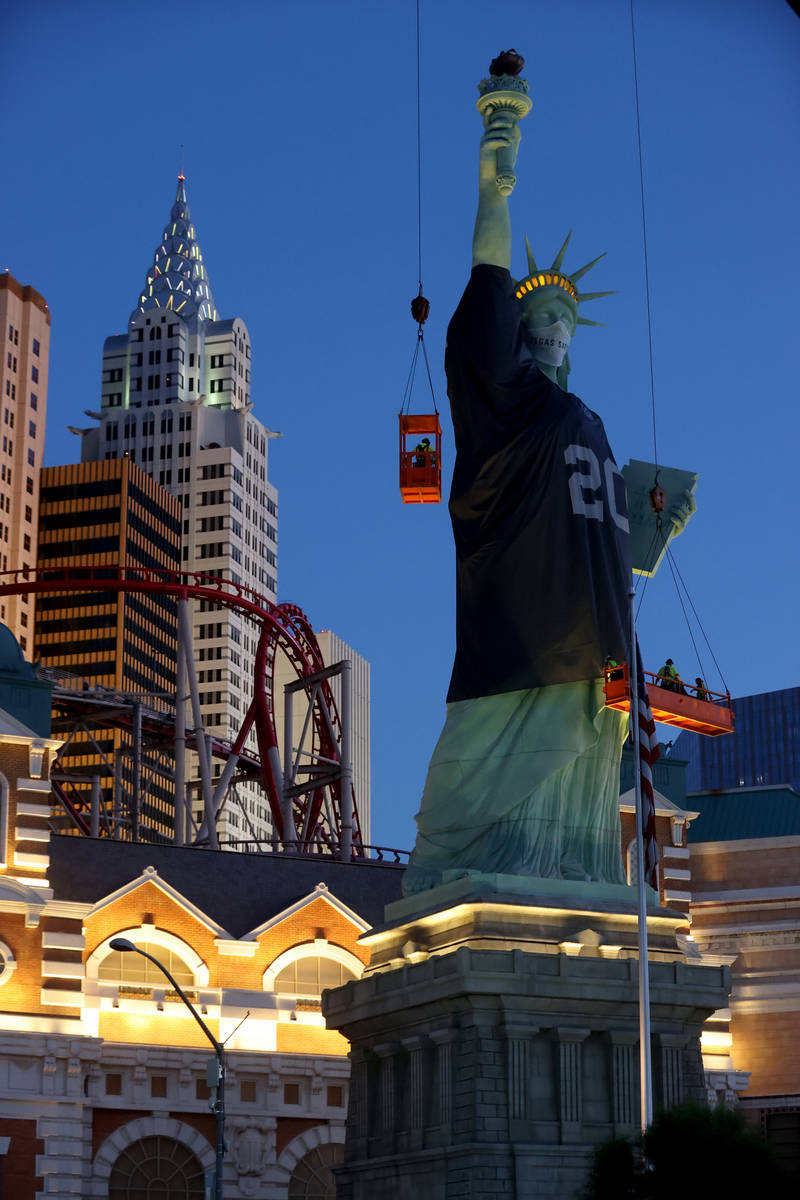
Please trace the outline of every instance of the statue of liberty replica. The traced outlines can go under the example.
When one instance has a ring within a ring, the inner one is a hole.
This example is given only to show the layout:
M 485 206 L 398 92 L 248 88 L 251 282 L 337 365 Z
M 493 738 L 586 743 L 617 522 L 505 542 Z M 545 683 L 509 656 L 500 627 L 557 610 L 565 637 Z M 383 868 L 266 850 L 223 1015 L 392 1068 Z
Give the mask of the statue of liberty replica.
M 539 1200 L 543 1196 L 572 1200 L 584 1182 L 595 1144 L 636 1131 L 640 1106 L 637 905 L 622 873 L 618 771 L 628 715 L 604 706 L 604 660 L 626 660 L 631 569 L 625 489 L 598 416 L 567 388 L 570 345 L 587 299 L 577 283 L 591 265 L 566 273 L 564 244 L 549 268 L 539 268 L 529 247 L 525 277 L 512 279 L 508 196 L 513 189 L 520 120 L 531 108 L 518 54 L 506 52 L 478 88 L 483 121 L 472 273 L 448 331 L 446 365 L 457 451 L 450 502 L 457 557 L 457 648 L 445 723 L 428 772 L 403 898 L 386 906 L 384 922 L 361 936 L 371 958 L 362 978 L 323 994 L 324 1019 L 350 1039 L 351 1078 L 343 1164 L 336 1171 L 337 1200 Z M 726 967 L 687 964 L 675 932 L 686 925 L 686 914 L 650 907 L 644 917 L 649 938 L 650 1023 L 657 1104 L 705 1096 L 699 1036 L 705 1018 L 728 1003 Z
M 595 324 L 578 314 L 581 302 L 610 293 L 580 293 L 577 282 L 595 263 L 569 273 L 562 267 L 569 236 L 548 269 L 541 271 L 527 242 L 527 274 L 520 282 L 511 277 L 511 231 L 508 202 L 520 134 L 519 120 L 530 108 L 526 82 L 517 78 L 524 61 L 512 50 L 495 59 L 480 89 L 485 131 L 480 145 L 478 209 L 473 239 L 471 276 L 448 331 L 445 361 L 457 453 L 450 502 L 457 558 L 457 649 L 449 692 L 446 723 L 430 764 L 418 824 L 418 838 L 403 885 L 407 895 L 465 875 L 496 874 L 623 884 L 618 804 L 620 760 L 628 716 L 604 707 L 603 670 L 605 659 L 628 659 L 628 597 L 631 575 L 624 483 L 611 453 L 600 418 L 567 388 L 570 344 L 578 324 Z

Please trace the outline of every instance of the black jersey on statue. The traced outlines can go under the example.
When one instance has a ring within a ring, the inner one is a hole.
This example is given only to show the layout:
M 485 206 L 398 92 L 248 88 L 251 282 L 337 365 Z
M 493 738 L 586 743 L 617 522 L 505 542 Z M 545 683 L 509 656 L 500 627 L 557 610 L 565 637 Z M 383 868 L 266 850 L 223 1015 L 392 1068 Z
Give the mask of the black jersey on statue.
M 606 655 L 623 662 L 627 657 L 628 592 L 631 576 L 624 482 L 616 466 L 600 418 L 571 393 L 564 392 L 538 369 L 526 344 L 520 306 L 509 270 L 489 265 L 477 265 L 448 329 L 445 363 L 457 453 L 449 504 L 457 554 L 457 649 L 447 701 L 457 701 L 523 689 L 601 677 Z

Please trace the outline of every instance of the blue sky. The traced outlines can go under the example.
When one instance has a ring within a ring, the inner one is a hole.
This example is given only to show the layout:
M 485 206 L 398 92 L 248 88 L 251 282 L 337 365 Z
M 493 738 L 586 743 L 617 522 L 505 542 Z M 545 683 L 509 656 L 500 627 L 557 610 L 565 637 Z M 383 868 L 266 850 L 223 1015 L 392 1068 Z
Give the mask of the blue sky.
M 402 507 L 396 484 L 396 420 L 416 334 L 407 306 L 417 288 L 415 2 L 197 0 L 191 6 L 47 1 L 4 14 L 0 265 L 47 297 L 52 314 L 47 463 L 74 461 L 78 447 L 64 429 L 99 404 L 102 339 L 124 329 L 171 206 L 182 143 L 190 204 L 220 313 L 245 319 L 253 342 L 253 392 L 258 418 L 284 437 L 271 445 L 270 475 L 280 488 L 280 598 L 303 606 L 316 628 L 333 628 L 373 663 L 373 840 L 408 847 L 430 752 L 441 727 L 454 641 L 454 566 L 446 507 Z M 660 461 L 699 472 L 697 516 L 673 550 L 732 693 L 746 694 L 800 683 L 797 642 L 798 377 L 797 336 L 800 85 L 800 23 L 784 0 L 674 0 L 658 3 L 636 3 Z M 516 271 L 524 271 L 524 232 L 543 261 L 573 228 L 567 270 L 608 251 L 584 286 L 618 293 L 586 308 L 606 329 L 581 329 L 573 344 L 571 388 L 602 415 L 617 460 L 653 457 L 629 0 L 564 0 L 552 7 L 514 0 L 492 7 L 474 0 L 422 0 L 423 282 L 432 307 L 426 338 L 440 410 L 448 411 L 442 363 L 446 325 L 468 276 L 480 128 L 475 88 L 496 52 L 512 44 L 525 55 L 534 108 L 525 121 L 512 208 Z M 687 677 L 699 670 L 672 582 L 665 570 L 648 588 L 639 625 L 646 665 L 656 668 L 668 653 Z M 711 687 L 719 682 L 706 651 L 701 666 Z M 452 467 L 452 437 L 445 419 L 446 475 Z M 421 382 L 413 406 L 428 405 Z

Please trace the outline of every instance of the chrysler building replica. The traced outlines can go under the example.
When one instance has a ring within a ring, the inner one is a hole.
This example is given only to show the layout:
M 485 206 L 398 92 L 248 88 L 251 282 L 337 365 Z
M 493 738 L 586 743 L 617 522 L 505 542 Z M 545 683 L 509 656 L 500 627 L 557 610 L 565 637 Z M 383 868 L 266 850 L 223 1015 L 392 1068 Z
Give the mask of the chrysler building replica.
M 128 456 L 179 499 L 182 509 L 182 569 L 224 577 L 257 591 L 274 603 L 277 598 L 277 492 L 267 478 L 268 443 L 273 434 L 253 416 L 251 397 L 251 344 L 242 318 L 220 319 L 186 199 L 185 176 L 179 175 L 175 202 L 125 333 L 107 338 L 103 350 L 102 397 L 98 426 L 81 432 L 83 462 Z M 218 738 L 235 738 L 243 716 L 242 690 L 249 694 L 256 638 L 238 614 L 192 602 L 194 650 L 205 728 Z M 228 801 L 217 828 L 221 839 L 269 838 L 272 834 L 268 802 L 256 783 L 238 783 L 239 806 Z M 197 788 L 191 805 L 196 823 L 202 819 L 202 801 Z M 198 778 L 194 754 L 187 763 L 187 781 Z M 247 747 L 257 750 L 253 733 Z M 214 764 L 215 779 L 222 767 Z

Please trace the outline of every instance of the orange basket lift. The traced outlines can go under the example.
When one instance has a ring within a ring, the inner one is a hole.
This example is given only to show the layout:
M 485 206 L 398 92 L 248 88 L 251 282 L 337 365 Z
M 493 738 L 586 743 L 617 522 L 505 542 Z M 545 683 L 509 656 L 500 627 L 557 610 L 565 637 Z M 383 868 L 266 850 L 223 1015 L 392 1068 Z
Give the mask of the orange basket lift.
M 405 414 L 401 412 L 399 416 L 399 483 L 403 503 L 411 504 L 441 503 L 441 454 L 442 432 L 438 414 Z M 427 438 L 431 449 L 425 450 L 421 449 L 423 438 Z
M 657 676 L 644 670 L 648 697 L 654 720 L 660 722 L 713 737 L 734 732 L 734 717 L 729 693 L 715 693 L 706 689 L 707 699 L 698 699 L 695 688 L 685 684 L 683 693 L 659 685 Z M 625 712 L 630 711 L 630 678 L 628 664 L 608 667 L 605 672 L 605 688 L 606 706 Z

